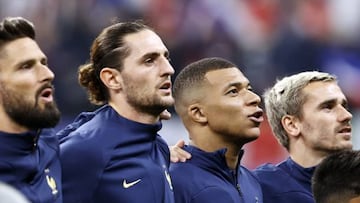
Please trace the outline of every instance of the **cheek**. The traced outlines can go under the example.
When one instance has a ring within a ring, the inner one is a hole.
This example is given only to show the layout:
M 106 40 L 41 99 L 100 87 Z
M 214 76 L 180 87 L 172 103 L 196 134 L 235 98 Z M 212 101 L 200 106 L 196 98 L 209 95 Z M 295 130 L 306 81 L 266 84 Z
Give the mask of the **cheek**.
M 3 85 L 5 89 L 9 90 L 10 91 L 18 93 L 16 94 L 21 94 L 25 96 L 26 95 L 33 94 L 35 91 L 35 84 L 28 81 L 12 81 L 4 83 L 0 84 Z
M 316 118 L 315 116 L 312 120 L 309 120 L 310 125 L 316 130 L 320 132 L 323 132 L 323 134 L 330 131 L 331 127 L 332 129 L 334 125 L 334 121 L 337 122 L 332 118 L 333 116 L 326 115 L 322 114 L 318 114 Z
M 241 125 L 244 121 L 244 113 L 240 107 L 232 105 L 225 104 L 223 103 L 218 103 L 220 104 L 210 106 L 208 111 L 211 118 L 218 121 L 219 122 L 225 122 L 223 121 L 229 122 L 236 123 Z
M 147 82 L 143 81 L 142 80 L 142 79 L 130 76 L 127 76 L 123 77 L 123 83 L 124 87 L 134 89 L 140 87 L 138 86 L 143 86 L 141 85 Z
M 315 133 L 313 132 L 319 129 L 318 123 L 313 122 L 309 119 L 307 120 L 302 125 L 302 127 L 301 131 L 307 135 L 310 134 L 310 135 L 313 134 Z
M 332 127 L 329 122 L 327 122 L 321 119 L 317 119 L 315 120 L 311 120 L 313 121 L 312 123 L 310 119 L 307 123 L 305 123 L 302 131 L 308 138 L 309 139 L 317 141 L 318 140 L 327 140 L 331 139 L 331 130 L 330 130 Z
M 16 86 L 15 89 L 16 90 L 18 94 L 22 94 L 24 96 L 22 97 L 34 98 L 36 95 L 36 89 L 34 85 L 26 84 L 21 84 L 23 85 Z
M 144 88 L 145 89 L 149 89 L 153 86 L 154 86 L 156 80 L 148 75 L 143 73 L 141 74 L 135 74 L 124 78 L 124 81 L 125 85 L 133 87 L 140 89 Z
M 10 87 L 15 88 L 19 88 L 19 89 L 23 88 L 27 88 L 31 87 L 34 88 L 37 83 L 37 78 L 35 74 L 32 74 L 28 73 L 26 74 L 14 74 L 2 81 L 1 82 L 10 88 Z

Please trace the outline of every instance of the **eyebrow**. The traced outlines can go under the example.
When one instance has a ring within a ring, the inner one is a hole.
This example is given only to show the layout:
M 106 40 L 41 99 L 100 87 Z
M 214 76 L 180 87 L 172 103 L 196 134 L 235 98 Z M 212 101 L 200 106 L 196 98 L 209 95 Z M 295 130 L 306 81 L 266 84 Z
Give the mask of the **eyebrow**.
M 337 103 L 337 99 L 335 98 L 331 99 L 329 99 L 322 102 L 317 106 L 321 106 L 320 107 L 326 104 L 335 104 Z M 347 106 L 348 105 L 348 101 L 345 99 L 341 99 L 341 103 L 343 106 Z
M 141 59 L 142 61 L 148 58 L 156 58 L 162 55 L 160 54 L 162 53 L 156 52 L 151 52 L 149 53 L 148 53 L 142 56 Z M 169 52 L 167 51 L 165 51 L 164 54 L 165 57 L 169 57 Z
M 224 91 L 225 91 L 229 88 L 234 86 L 237 87 L 251 87 L 250 83 L 248 82 L 233 82 L 228 84 L 224 87 Z
M 15 64 L 15 67 L 20 67 L 25 64 L 29 63 L 33 63 L 37 60 L 33 59 L 25 59 L 27 60 L 23 60 Z
M 30 63 L 34 64 L 35 62 L 36 64 L 37 59 L 35 58 L 28 58 L 30 59 L 26 59 L 19 62 L 15 64 L 15 67 L 20 67 L 25 64 Z M 41 62 L 45 60 L 47 63 L 48 59 L 47 57 L 41 57 L 40 60 Z

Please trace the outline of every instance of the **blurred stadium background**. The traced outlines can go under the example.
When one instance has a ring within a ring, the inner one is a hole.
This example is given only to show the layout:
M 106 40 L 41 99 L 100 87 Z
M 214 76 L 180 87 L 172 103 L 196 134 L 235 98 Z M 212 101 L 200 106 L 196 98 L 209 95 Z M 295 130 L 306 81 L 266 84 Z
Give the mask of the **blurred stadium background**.
M 337 75 L 341 86 L 349 100 L 353 117 L 353 139 L 355 148 L 360 150 L 360 34 L 360 1 L 356 0 L 229 0 L 222 1 L 212 0 L 20 0 L 0 0 L 0 17 L 13 16 L 22 16 L 34 22 L 37 32 L 37 39 L 41 47 L 48 57 L 50 66 L 55 73 L 56 98 L 63 115 L 58 129 L 71 122 L 78 113 L 95 109 L 87 100 L 85 92 L 77 83 L 77 70 L 79 65 L 87 61 L 91 42 L 102 29 L 114 20 L 119 21 L 143 19 L 159 33 L 170 51 L 173 66 L 178 73 L 186 64 L 204 57 L 219 56 L 228 59 L 237 64 L 250 80 L 255 91 L 260 94 L 278 78 L 304 70 L 315 70 L 326 71 Z M 246 151 L 243 163 L 251 168 L 265 162 L 277 162 L 287 154 L 273 137 L 268 125 L 265 121 L 262 125 L 262 134 L 258 140 L 245 146 Z M 176 114 L 170 109 L 173 113 L 173 119 L 163 122 L 162 136 L 172 145 L 179 139 L 188 139 L 185 130 Z

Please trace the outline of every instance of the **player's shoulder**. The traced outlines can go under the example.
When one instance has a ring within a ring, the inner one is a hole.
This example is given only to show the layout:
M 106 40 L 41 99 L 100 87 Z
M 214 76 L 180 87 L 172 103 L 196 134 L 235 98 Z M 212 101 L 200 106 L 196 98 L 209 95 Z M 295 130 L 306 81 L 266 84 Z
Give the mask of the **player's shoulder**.
M 253 172 L 260 182 L 273 182 L 286 181 L 289 177 L 289 176 L 286 171 L 285 171 L 277 164 L 268 163 L 258 166 L 255 170 L 254 168 Z
M 196 166 L 192 164 L 188 161 L 186 162 L 171 163 L 170 165 L 170 167 L 169 169 L 170 173 L 178 175 L 182 175 L 191 176 L 196 175 L 200 169 Z
M 277 165 L 270 163 L 267 163 L 263 164 L 254 169 L 253 172 L 258 173 L 264 173 L 271 172 L 269 173 L 274 172 L 279 170 L 279 169 L 278 165 Z

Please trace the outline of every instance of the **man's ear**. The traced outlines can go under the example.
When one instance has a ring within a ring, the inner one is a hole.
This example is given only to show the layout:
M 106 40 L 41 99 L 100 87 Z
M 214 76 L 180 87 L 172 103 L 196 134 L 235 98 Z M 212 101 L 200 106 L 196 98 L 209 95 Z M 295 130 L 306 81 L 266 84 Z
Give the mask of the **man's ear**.
M 201 123 L 203 124 L 207 122 L 207 118 L 201 106 L 197 103 L 195 104 L 193 104 L 188 107 L 187 111 L 189 118 L 195 122 Z
M 300 127 L 299 123 L 299 119 L 297 117 L 290 115 L 286 115 L 281 119 L 281 123 L 283 127 L 289 136 L 295 136 L 295 137 L 299 135 L 301 130 Z
M 120 73 L 117 69 L 105 67 L 105 68 L 102 69 L 100 73 L 100 78 L 101 80 L 105 85 L 107 87 L 110 89 L 121 89 L 122 85 L 122 78 Z

